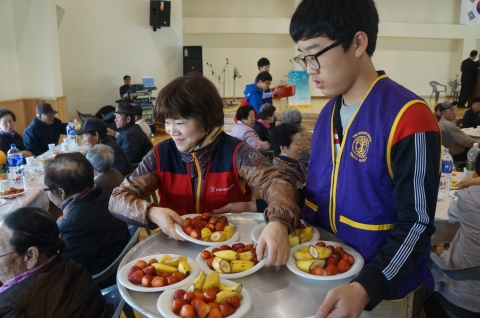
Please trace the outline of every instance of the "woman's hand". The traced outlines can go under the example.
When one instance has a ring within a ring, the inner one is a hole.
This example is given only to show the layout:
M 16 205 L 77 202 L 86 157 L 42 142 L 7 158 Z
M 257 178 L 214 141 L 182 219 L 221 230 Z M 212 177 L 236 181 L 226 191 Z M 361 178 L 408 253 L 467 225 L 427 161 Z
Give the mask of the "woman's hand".
M 264 250 L 268 245 L 268 253 L 267 260 L 265 264 L 266 267 L 274 265 L 277 266 L 286 264 L 289 258 L 290 254 L 290 248 L 291 248 L 288 237 L 288 230 L 287 226 L 279 221 L 273 221 L 269 222 L 259 237 L 256 249 L 257 254 L 257 258 L 259 261 L 263 259 Z
M 29 157 L 34 157 L 34 156 L 30 151 L 26 150 L 22 151 L 21 150 L 22 155 L 24 158 Z
M 174 223 L 176 223 L 182 227 L 184 223 L 184 219 L 181 217 L 174 211 L 170 209 L 166 208 L 154 207 L 150 207 L 147 212 L 147 219 L 154 223 L 158 225 L 163 232 L 172 238 L 176 240 L 180 240 L 184 241 L 185 240 L 176 233 Z
M 249 202 L 240 202 L 230 203 L 225 206 L 218 209 L 213 210 L 212 212 L 216 214 L 227 213 L 251 212 L 257 212 L 256 210 L 256 206 L 255 202 L 251 201 L 247 201 Z
M 476 185 L 480 185 L 480 177 L 476 177 L 478 178 L 468 178 L 461 180 L 458 184 L 459 187 L 462 188 L 468 188 L 468 187 Z

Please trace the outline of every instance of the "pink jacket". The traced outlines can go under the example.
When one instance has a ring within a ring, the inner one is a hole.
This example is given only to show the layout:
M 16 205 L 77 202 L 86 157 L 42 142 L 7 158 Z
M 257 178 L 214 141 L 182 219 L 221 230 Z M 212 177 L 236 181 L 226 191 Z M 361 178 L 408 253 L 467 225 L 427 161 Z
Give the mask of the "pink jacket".
M 269 142 L 260 140 L 254 129 L 246 125 L 242 121 L 238 121 L 234 126 L 232 130 L 232 136 L 244 141 L 252 147 L 260 151 L 265 151 L 270 149 L 270 145 Z

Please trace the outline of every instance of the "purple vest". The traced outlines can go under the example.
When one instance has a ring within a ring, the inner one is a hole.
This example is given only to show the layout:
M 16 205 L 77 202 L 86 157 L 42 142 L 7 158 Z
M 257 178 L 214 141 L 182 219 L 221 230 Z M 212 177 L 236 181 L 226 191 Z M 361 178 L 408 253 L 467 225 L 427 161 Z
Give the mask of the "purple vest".
M 353 247 L 362 255 L 367 263 L 374 259 L 378 251 L 385 243 L 385 239 L 397 217 L 395 210 L 393 175 L 390 161 L 391 143 L 397 122 L 396 119 L 410 106 L 423 101 L 416 95 L 389 79 L 386 75 L 378 77 L 346 129 L 338 157 L 335 164 L 333 115 L 336 97 L 329 101 L 322 111 L 316 123 L 312 139 L 311 156 L 307 177 L 306 190 L 306 203 L 301 217 L 311 224 L 323 227 L 335 233 L 336 237 Z M 401 286 L 399 291 L 393 299 L 403 298 L 409 293 L 419 287 L 426 277 L 431 276 L 428 266 L 429 249 L 417 261 L 413 270 Z

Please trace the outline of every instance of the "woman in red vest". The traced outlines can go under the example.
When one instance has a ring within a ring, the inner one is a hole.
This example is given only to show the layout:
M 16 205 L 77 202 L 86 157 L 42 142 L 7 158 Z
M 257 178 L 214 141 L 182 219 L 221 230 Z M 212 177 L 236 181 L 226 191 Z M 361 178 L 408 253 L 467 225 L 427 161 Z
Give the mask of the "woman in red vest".
M 285 173 L 274 167 L 256 150 L 245 143 L 223 132 L 224 120 L 223 103 L 213 83 L 198 73 L 190 73 L 172 81 L 159 92 L 154 109 L 157 120 L 165 123 L 166 132 L 172 137 L 156 145 L 143 159 L 133 174 L 129 175 L 121 185 L 113 191 L 109 206 L 110 211 L 117 217 L 127 222 L 145 227 L 152 223 L 160 226 L 165 233 L 175 239 L 181 239 L 174 229 L 174 222 L 182 226 L 184 222 L 180 215 L 207 211 L 217 213 L 257 211 L 252 199 L 250 186 L 256 188 L 261 196 L 269 205 L 263 212 L 267 224 L 258 241 L 257 254 L 258 260 L 262 259 L 265 246 L 268 245 L 269 251 L 266 266 L 286 264 L 290 249 L 288 235 L 299 220 L 300 210 L 296 204 L 297 200 L 296 188 Z M 144 200 L 158 190 L 160 198 L 160 207 Z

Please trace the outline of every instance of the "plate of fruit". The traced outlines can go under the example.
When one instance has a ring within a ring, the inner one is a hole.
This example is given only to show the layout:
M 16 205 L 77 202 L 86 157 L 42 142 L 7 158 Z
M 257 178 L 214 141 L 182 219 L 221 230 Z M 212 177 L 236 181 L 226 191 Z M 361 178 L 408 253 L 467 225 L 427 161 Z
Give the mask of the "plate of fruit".
M 218 273 L 212 272 L 206 275 L 202 270 L 192 284 L 185 289 L 170 289 L 161 294 L 157 302 L 157 308 L 162 315 L 168 318 L 191 317 L 222 317 L 239 318 L 248 313 L 252 305 L 252 301 L 248 292 L 242 285 L 220 277 Z
M 196 261 L 199 265 L 201 270 L 207 273 L 214 271 L 219 273 L 222 278 L 237 278 L 247 276 L 257 271 L 264 266 L 266 260 L 265 256 L 260 262 L 257 260 L 255 247 L 251 244 L 247 243 L 238 242 L 231 245 L 222 245 L 220 248 L 216 247 L 210 247 L 204 250 L 197 255 Z
M 235 242 L 240 238 L 240 234 L 235 225 L 229 222 L 226 216 L 211 214 L 207 212 L 200 214 L 191 214 L 183 215 L 182 217 L 185 221 L 183 228 L 177 224 L 175 224 L 175 230 L 184 239 L 197 244 L 209 246 L 219 246 Z
M 0 198 L 4 198 L 8 199 L 22 195 L 26 192 L 25 191 L 23 188 L 10 188 L 10 189 L 3 192 L 0 192 Z
M 289 239 L 291 247 L 293 247 L 307 242 L 316 241 L 320 238 L 320 234 L 318 230 L 314 227 L 312 227 L 307 223 L 301 220 L 299 227 L 295 229 L 293 234 L 289 235 Z M 266 222 L 262 222 L 253 229 L 251 233 L 251 237 L 253 242 L 257 243 L 260 235 L 266 226 Z
M 318 242 L 308 242 L 297 246 L 291 250 L 291 255 L 286 265 L 294 273 L 303 277 L 315 280 L 336 280 L 345 278 L 356 275 L 363 267 L 365 259 L 353 248 L 341 243 L 328 241 L 320 241 Z
M 172 254 L 158 254 L 156 255 L 146 256 L 128 263 L 121 268 L 117 274 L 117 280 L 125 287 L 131 290 L 143 292 L 157 292 L 179 287 L 184 286 L 194 280 L 198 276 L 200 269 L 197 263 L 193 260 L 185 256 Z

